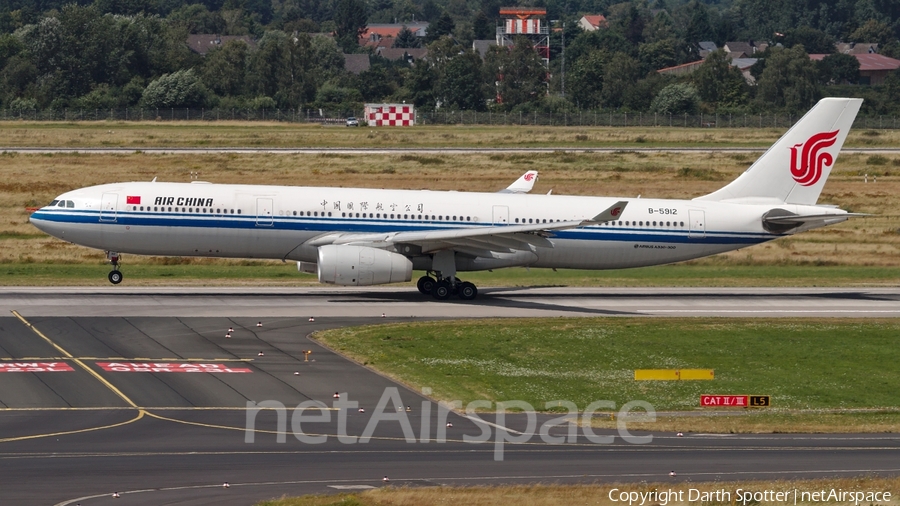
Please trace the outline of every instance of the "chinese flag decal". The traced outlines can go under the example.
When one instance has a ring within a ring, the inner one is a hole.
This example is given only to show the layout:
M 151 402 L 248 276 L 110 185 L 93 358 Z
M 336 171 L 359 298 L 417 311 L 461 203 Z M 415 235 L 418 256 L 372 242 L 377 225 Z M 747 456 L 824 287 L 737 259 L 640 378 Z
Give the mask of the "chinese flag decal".
M 139 205 L 141 202 L 141 197 L 139 196 L 127 196 L 126 201 L 127 204 L 132 204 Z

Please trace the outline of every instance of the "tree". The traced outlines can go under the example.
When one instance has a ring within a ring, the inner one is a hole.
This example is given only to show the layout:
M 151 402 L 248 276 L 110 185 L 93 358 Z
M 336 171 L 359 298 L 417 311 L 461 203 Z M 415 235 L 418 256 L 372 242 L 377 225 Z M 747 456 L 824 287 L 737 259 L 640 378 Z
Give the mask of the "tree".
M 724 106 L 737 106 L 744 105 L 748 98 L 748 86 L 740 70 L 731 64 L 729 59 L 724 50 L 720 49 L 710 54 L 693 75 L 692 79 L 701 100 L 715 107 Z
M 602 93 L 606 63 L 610 55 L 606 50 L 594 50 L 574 63 L 569 73 L 569 89 L 572 91 L 568 94 L 578 107 L 592 109 L 599 108 L 602 103 Z
M 673 39 L 667 39 L 651 43 L 640 44 L 638 50 L 639 59 L 646 70 L 653 71 L 672 66 L 676 64 L 676 43 L 678 42 Z
M 328 80 L 343 73 L 344 69 L 345 59 L 341 49 L 333 38 L 322 35 L 318 35 L 311 38 L 310 43 L 310 49 L 311 53 L 310 57 L 313 71 L 311 76 L 318 87 Z
M 454 57 L 447 62 L 438 80 L 437 93 L 443 105 L 452 108 L 463 110 L 485 111 L 486 107 L 486 95 L 483 82 L 478 78 L 482 73 L 482 62 L 480 56 L 471 49 Z
M 387 96 L 391 95 L 396 89 L 396 84 L 397 78 L 396 71 L 392 72 L 383 65 L 373 65 L 367 70 L 360 73 L 357 78 L 359 84 L 357 87 L 365 100 L 371 102 L 381 101 Z
M 821 94 L 818 84 L 818 74 L 817 69 L 801 44 L 788 49 L 775 49 L 771 51 L 757 85 L 757 100 L 760 106 L 766 108 L 783 108 L 791 112 L 799 113 L 809 108 L 820 98 Z
M 860 65 L 859 61 L 855 56 L 847 54 L 835 53 L 826 56 L 816 64 L 819 75 L 819 82 L 826 85 L 831 84 L 842 84 L 846 83 L 855 84 L 859 81 L 859 69 Z
M 869 20 L 850 34 L 848 38 L 850 41 L 866 43 L 876 43 L 883 45 L 888 43 L 895 38 L 890 27 L 884 22 L 873 19 Z
M 421 48 L 421 40 L 409 28 L 404 25 L 402 29 L 399 32 L 393 44 L 394 48 Z
M 365 34 L 368 17 L 367 16 L 366 5 L 364 0 L 339 0 L 334 15 L 334 20 L 336 24 L 335 31 L 335 37 L 340 45 L 346 53 L 352 53 L 359 48 L 359 38 Z
M 455 28 L 455 24 L 452 17 L 445 11 L 444 11 L 437 20 L 428 26 L 425 40 L 427 44 L 435 41 L 446 35 L 452 35 L 452 33 Z
M 618 12 L 613 14 L 610 25 L 610 29 L 621 34 L 627 40 L 634 46 L 643 41 L 643 33 L 645 24 L 640 12 L 637 8 L 634 3 L 628 2 L 627 3 L 618 5 Z
M 489 19 L 483 10 L 480 10 L 476 15 L 473 21 L 473 29 L 475 36 L 475 38 L 480 40 L 493 39 L 495 35 L 495 26 Z
M 510 50 L 500 49 L 497 73 L 499 77 L 499 94 L 503 103 L 508 109 L 525 103 L 539 101 L 547 92 L 546 84 L 547 70 L 544 66 L 543 62 L 528 39 L 523 37 L 519 37 L 514 40 L 514 45 Z
M 630 90 L 637 82 L 640 76 L 640 67 L 638 62 L 627 54 L 622 52 L 613 54 L 605 68 L 605 77 L 601 94 L 604 106 L 614 108 L 620 107 L 625 104 L 626 97 Z
M 696 89 L 691 85 L 683 83 L 674 83 L 664 87 L 653 100 L 650 107 L 651 112 L 662 114 L 694 114 L 697 112 L 699 103 L 699 96 Z
M 835 43 L 835 39 L 831 36 L 824 32 L 807 26 L 790 29 L 784 32 L 784 38 L 783 42 L 784 46 L 790 48 L 801 44 L 808 54 L 833 54 L 836 50 Z
M 312 75 L 311 40 L 307 34 L 300 34 L 296 37 L 289 37 L 284 32 L 273 30 L 266 33 L 259 42 L 257 50 L 250 57 L 248 69 L 248 87 L 251 95 L 272 97 L 283 108 L 298 107 L 312 99 L 316 91 L 315 81 Z
M 713 40 L 714 34 L 706 6 L 696 0 L 692 0 L 686 7 L 690 13 L 690 20 L 685 32 L 685 41 L 690 44 L 695 44 L 699 42 Z
M 247 63 L 249 56 L 249 48 L 243 40 L 233 40 L 228 42 L 220 48 L 207 54 L 200 73 L 201 80 L 207 88 L 221 96 L 242 96 L 246 91 L 245 87 Z

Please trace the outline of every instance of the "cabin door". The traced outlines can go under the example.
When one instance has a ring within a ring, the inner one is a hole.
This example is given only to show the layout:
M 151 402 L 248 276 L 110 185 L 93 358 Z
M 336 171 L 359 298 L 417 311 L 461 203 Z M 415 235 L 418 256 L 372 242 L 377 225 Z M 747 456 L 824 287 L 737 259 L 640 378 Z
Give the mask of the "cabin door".
M 493 206 L 493 225 L 507 225 L 509 222 L 509 213 L 508 206 Z
M 257 215 L 256 226 L 270 227 L 273 226 L 273 198 L 257 198 Z
M 701 210 L 689 210 L 689 238 L 695 238 L 700 239 L 705 238 L 706 233 L 705 228 L 705 211 Z
M 101 222 L 116 222 L 117 218 L 117 206 L 118 194 L 114 193 L 103 193 L 102 196 L 99 220 Z

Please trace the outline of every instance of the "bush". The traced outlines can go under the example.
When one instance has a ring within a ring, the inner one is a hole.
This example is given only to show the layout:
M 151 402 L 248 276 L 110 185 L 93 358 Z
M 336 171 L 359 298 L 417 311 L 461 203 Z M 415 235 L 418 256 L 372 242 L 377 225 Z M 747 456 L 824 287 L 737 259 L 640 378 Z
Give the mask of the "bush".
M 144 91 L 141 100 L 143 107 L 152 108 L 193 107 L 202 107 L 206 104 L 208 93 L 192 69 L 182 70 L 169 74 L 165 74 L 148 85 Z
M 273 110 L 277 108 L 277 103 L 273 98 L 266 96 L 259 96 L 247 101 L 246 106 L 248 109 L 255 110 Z
M 663 114 L 695 114 L 698 110 L 700 100 L 698 92 L 692 85 L 676 83 L 665 86 L 653 100 L 650 107 L 651 112 Z
M 15 98 L 10 102 L 9 107 L 12 113 L 17 114 L 21 114 L 33 111 L 37 109 L 37 100 L 30 98 Z

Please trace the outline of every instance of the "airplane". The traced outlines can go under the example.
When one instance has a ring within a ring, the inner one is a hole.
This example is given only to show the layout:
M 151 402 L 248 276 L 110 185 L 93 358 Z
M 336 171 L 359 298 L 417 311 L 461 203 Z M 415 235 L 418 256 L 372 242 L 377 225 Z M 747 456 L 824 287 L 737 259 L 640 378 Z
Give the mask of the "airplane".
M 122 254 L 292 260 L 298 262 L 298 270 L 317 274 L 321 283 L 351 286 L 364 286 L 411 281 L 413 269 L 426 271 L 416 284 L 419 291 L 441 301 L 453 296 L 470 301 L 479 294 L 475 284 L 458 279 L 457 273 L 517 266 L 582 269 L 615 269 L 666 264 L 717 254 L 844 221 L 856 214 L 816 202 L 861 105 L 862 99 L 826 98 L 819 102 L 735 180 L 715 192 L 688 200 L 526 194 L 534 180 L 526 174 L 504 192 L 486 193 L 445 191 L 277 186 L 208 183 L 130 182 L 99 185 L 66 192 L 32 214 L 29 221 L 49 235 L 77 244 L 105 251 L 112 267 L 108 280 L 116 285 L 124 279 L 118 265 Z

